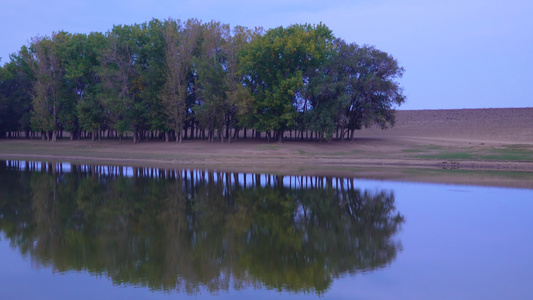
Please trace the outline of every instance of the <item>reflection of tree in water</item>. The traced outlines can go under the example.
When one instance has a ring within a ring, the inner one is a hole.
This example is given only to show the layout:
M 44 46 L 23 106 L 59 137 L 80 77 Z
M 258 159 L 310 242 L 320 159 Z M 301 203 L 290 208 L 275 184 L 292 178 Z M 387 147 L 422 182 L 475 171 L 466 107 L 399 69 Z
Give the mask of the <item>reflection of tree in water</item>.
M 42 265 L 49 265 L 59 271 L 82 270 L 109 276 L 115 283 L 146 285 L 154 289 L 179 290 L 196 294 L 202 287 L 210 291 L 259 286 L 281 290 L 324 292 L 336 277 L 385 266 L 395 258 L 400 245 L 392 239 L 404 219 L 395 211 L 393 192 L 369 192 L 355 188 L 353 179 L 294 176 L 289 177 L 196 171 L 184 171 L 130 168 L 130 177 L 121 176 L 124 167 L 70 166 L 70 172 L 64 172 L 56 165 L 43 165 L 37 173 L 28 171 L 36 165 L 26 163 L 26 171 L 0 170 L 1 181 L 0 192 L 0 229 L 20 250 Z

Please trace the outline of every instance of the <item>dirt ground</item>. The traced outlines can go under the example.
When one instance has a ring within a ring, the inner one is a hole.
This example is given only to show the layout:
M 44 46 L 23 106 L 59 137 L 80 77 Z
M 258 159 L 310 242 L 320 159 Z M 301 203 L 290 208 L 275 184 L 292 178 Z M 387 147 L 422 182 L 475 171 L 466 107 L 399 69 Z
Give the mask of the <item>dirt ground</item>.
M 394 128 L 387 130 L 383 130 L 375 128 L 361 130 L 357 136 L 372 137 L 414 137 L 440 139 L 450 139 L 459 143 L 465 140 L 473 142 L 477 141 L 493 143 L 509 143 L 518 144 L 522 143 L 529 144 L 533 143 L 533 108 L 506 108 L 504 109 L 472 109 L 450 110 L 423 110 L 397 111 L 397 122 Z
M 282 143 L 268 143 L 264 140 L 240 140 L 230 144 L 210 143 L 203 141 L 186 141 L 181 144 L 156 141 L 133 144 L 129 142 L 105 141 L 101 143 L 88 141 L 59 141 L 55 143 L 38 140 L 0 140 L 0 159 L 26 159 L 145 166 L 164 168 L 202 168 L 242 172 L 267 172 L 272 173 L 347 176 L 382 179 L 490 185 L 533 188 L 533 108 L 504 109 L 432 110 L 410 111 L 398 111 L 396 127 L 386 130 L 371 128 L 358 131 L 353 141 L 335 141 L 331 143 L 308 141 L 289 141 Z

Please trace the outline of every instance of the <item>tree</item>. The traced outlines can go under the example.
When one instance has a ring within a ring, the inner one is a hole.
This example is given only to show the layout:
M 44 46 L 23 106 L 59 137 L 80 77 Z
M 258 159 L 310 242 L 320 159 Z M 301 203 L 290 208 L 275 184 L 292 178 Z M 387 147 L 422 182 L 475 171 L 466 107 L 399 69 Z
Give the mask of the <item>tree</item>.
M 106 37 L 108 44 L 104 50 L 101 57 L 102 68 L 100 74 L 103 80 L 105 95 L 104 101 L 106 109 L 109 111 L 109 117 L 113 126 L 118 132 L 121 139 L 124 133 L 129 130 L 133 131 L 133 142 L 136 143 L 138 139 L 138 124 L 141 120 L 137 119 L 139 107 L 139 89 L 142 89 L 139 78 L 140 74 L 139 57 L 139 48 L 141 44 L 142 33 L 139 25 L 131 26 L 114 26 L 112 30 L 107 33 Z
M 13 125 L 13 121 L 9 119 L 10 111 L 10 107 L 7 96 L 9 92 L 8 75 L 7 71 L 2 67 L 0 69 L 0 137 L 4 137 L 6 133 Z
M 309 83 L 305 91 L 302 115 L 305 123 L 310 130 L 317 132 L 320 137 L 330 141 L 332 138 L 337 126 L 344 128 L 347 124 L 347 117 L 345 109 L 349 106 L 348 94 L 350 90 L 348 87 L 350 77 L 346 73 L 346 66 L 351 62 L 347 56 L 347 52 L 342 46 L 346 44 L 341 39 L 337 39 L 326 62 L 317 70 L 312 70 L 309 75 Z
M 252 123 L 249 114 L 253 100 L 253 97 L 249 90 L 243 86 L 242 81 L 240 54 L 244 46 L 252 41 L 256 37 L 262 33 L 263 28 L 257 28 L 253 31 L 245 27 L 237 26 L 232 31 L 226 29 L 223 33 L 223 37 L 226 42 L 222 46 L 222 50 L 225 56 L 224 67 L 225 73 L 224 84 L 226 89 L 225 94 L 228 106 L 226 114 L 226 130 L 229 131 L 230 128 L 235 128 L 237 138 L 238 128 L 248 126 Z M 228 142 L 231 142 L 231 134 L 227 133 Z
M 11 133 L 21 131 L 25 132 L 27 138 L 31 130 L 30 121 L 32 106 L 32 99 L 31 92 L 33 84 L 32 76 L 32 72 L 29 64 L 31 55 L 29 49 L 24 45 L 18 53 L 10 55 L 11 61 L 0 68 L 0 137 L 6 136 L 11 137 Z
M 302 139 L 305 131 L 331 142 L 336 132 L 337 138 L 353 137 L 355 129 L 376 125 L 384 129 L 394 125 L 394 109 L 406 100 L 398 81 L 404 71 L 392 56 L 371 46 L 360 46 L 336 39 L 325 25 L 296 25 L 274 28 L 264 33 L 260 27 L 253 30 L 238 26 L 232 30 L 229 25 L 213 21 L 203 24 L 194 19 L 184 21 L 170 19 L 162 21 L 154 19 L 142 24 L 114 26 L 108 33 L 74 34 L 58 32 L 49 37 L 35 37 L 28 48 L 24 47 L 0 73 L 0 136 L 17 131 L 41 131 L 46 138 L 54 140 L 66 130 L 73 139 L 84 130 L 92 133 L 93 140 L 105 131 L 115 129 L 121 139 L 125 132 L 133 132 L 133 143 L 146 138 L 148 131 L 165 135 L 165 141 L 181 142 L 190 130 L 192 137 L 195 128 L 202 128 L 202 138 L 206 128 L 211 142 L 217 132 L 220 140 L 231 139 L 232 130 L 237 136 L 241 128 L 253 128 L 257 133 L 266 132 L 268 138 L 283 141 L 284 131 L 299 128 Z M 31 104 L 26 100 L 31 94 Z
M 96 72 L 100 66 L 99 55 L 105 45 L 106 41 L 104 35 L 100 33 L 92 33 L 88 35 L 82 34 L 73 34 L 67 41 L 62 55 L 64 59 L 65 70 L 64 79 L 67 91 L 63 102 L 64 108 L 60 116 L 60 122 L 65 130 L 69 131 L 71 140 L 79 137 L 80 129 L 83 129 L 92 132 L 92 137 L 99 136 L 99 130 L 103 125 L 103 114 L 102 105 L 98 100 L 98 86 L 100 79 Z M 94 114 L 101 114 L 97 119 L 88 120 Z M 83 114 L 87 109 L 94 110 L 93 114 Z M 80 110 L 80 106 L 85 108 Z
M 178 20 L 169 19 L 164 22 L 163 35 L 166 43 L 165 54 L 165 81 L 159 96 L 163 103 L 167 116 L 167 125 L 169 129 L 173 129 L 176 134 L 176 142 L 182 142 L 183 136 L 183 129 L 187 114 L 187 97 L 189 93 L 188 88 L 193 56 L 197 46 L 197 42 L 200 32 L 200 24 L 196 19 L 191 19 L 184 23 Z M 169 141 L 169 135 L 167 131 L 166 136 L 166 141 Z
M 356 51 L 357 55 L 354 60 L 358 61 L 356 68 L 354 61 L 347 73 L 351 74 L 351 78 L 357 77 L 359 79 L 355 82 L 351 81 L 350 106 L 347 108 L 349 117 L 348 127 L 351 131 L 350 139 L 352 138 L 354 129 L 359 129 L 363 126 L 368 127 L 375 123 L 383 129 L 394 125 L 395 120 L 394 113 L 394 105 L 401 105 L 405 100 L 402 89 L 396 79 L 402 77 L 404 70 L 392 56 L 371 46 L 363 46 Z M 351 44 L 350 49 L 357 49 L 356 45 Z
M 299 96 L 307 81 L 303 74 L 308 74 L 308 70 L 316 69 L 326 60 L 328 51 L 331 46 L 332 32 L 324 25 L 320 24 L 316 26 L 306 25 L 293 25 L 287 28 L 279 27 L 268 31 L 265 35 L 258 37 L 251 43 L 245 46 L 243 50 L 243 67 L 245 75 L 245 83 L 251 90 L 255 97 L 254 107 L 255 129 L 261 131 L 266 131 L 270 139 L 269 131 L 275 131 L 279 141 L 283 141 L 283 132 L 295 123 L 297 112 L 296 105 Z
M 32 46 L 34 56 L 32 65 L 35 80 L 33 94 L 33 102 L 32 127 L 44 132 L 47 139 L 56 141 L 58 129 L 58 117 L 61 112 L 61 97 L 65 97 L 65 87 L 64 82 L 65 68 L 63 51 L 67 40 L 71 35 L 63 31 L 57 33 L 53 33 L 51 37 L 38 37 L 33 39 Z
M 202 127 L 208 130 L 208 138 L 209 142 L 213 142 L 215 129 L 218 133 L 219 138 L 222 143 L 224 139 L 222 133 L 225 122 L 226 114 L 229 109 L 226 94 L 226 83 L 225 78 L 226 74 L 225 67 L 225 56 L 222 50 L 222 45 L 226 42 L 223 38 L 229 30 L 229 26 L 221 24 L 217 22 L 211 22 L 204 25 L 202 29 L 202 42 L 200 54 L 195 61 L 195 70 L 198 76 L 198 101 L 194 109 L 197 119 Z
M 354 130 L 376 124 L 383 129 L 394 125 L 394 105 L 400 105 L 406 100 L 401 88 L 396 80 L 401 77 L 404 71 L 393 57 L 386 53 L 369 46 L 361 47 L 354 43 L 348 45 L 344 40 L 338 39 L 329 59 L 318 71 L 310 74 L 310 80 L 306 94 L 310 102 L 312 109 L 309 122 L 313 128 L 326 134 L 326 138 L 330 141 L 337 126 L 341 128 L 341 138 L 346 136 L 345 128 L 350 130 L 350 140 L 353 136 Z
M 142 47 L 140 49 L 141 64 L 140 81 L 142 88 L 139 92 L 142 102 L 141 116 L 144 121 L 142 129 L 160 133 L 168 133 L 169 129 L 167 122 L 168 118 L 164 104 L 159 97 L 165 83 L 165 54 L 166 42 L 163 34 L 164 22 L 154 19 L 149 22 L 142 25 L 141 28 L 143 30 L 144 40 Z
M 91 136 L 93 140 L 97 137 L 100 139 L 100 132 L 106 124 L 106 117 L 104 103 L 101 90 L 100 76 L 98 76 L 98 71 L 101 67 L 100 60 L 100 54 L 106 46 L 107 41 L 103 34 L 94 32 L 86 36 L 78 36 L 72 41 L 74 42 L 71 49 L 78 53 L 71 56 L 71 60 L 69 60 L 66 77 L 71 80 L 71 87 L 73 94 L 77 96 L 76 115 L 80 128 L 89 132 L 93 132 Z

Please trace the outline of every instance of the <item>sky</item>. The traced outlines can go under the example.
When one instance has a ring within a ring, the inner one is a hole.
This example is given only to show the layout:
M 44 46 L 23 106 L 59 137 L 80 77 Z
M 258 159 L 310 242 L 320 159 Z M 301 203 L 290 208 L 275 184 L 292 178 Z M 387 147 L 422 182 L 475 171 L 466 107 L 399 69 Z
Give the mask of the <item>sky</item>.
M 9 61 L 9 55 L 16 52 L 33 37 L 50 35 L 55 31 L 63 30 L 72 33 L 106 32 L 116 25 L 143 23 L 155 18 L 163 20 L 170 17 L 183 20 L 193 18 L 206 22 L 214 20 L 234 26 L 238 25 L 250 27 L 260 26 L 266 29 L 304 23 L 317 24 L 322 22 L 332 30 L 334 35 L 352 43 L 371 45 L 392 55 L 406 71 L 399 81 L 408 99 L 397 109 L 451 109 L 472 108 L 533 107 L 533 1 L 529 0 L 308 0 L 276 0 L 264 1 L 242 0 L 105 0 L 1 0 L 0 5 L 0 56 L 2 64 Z

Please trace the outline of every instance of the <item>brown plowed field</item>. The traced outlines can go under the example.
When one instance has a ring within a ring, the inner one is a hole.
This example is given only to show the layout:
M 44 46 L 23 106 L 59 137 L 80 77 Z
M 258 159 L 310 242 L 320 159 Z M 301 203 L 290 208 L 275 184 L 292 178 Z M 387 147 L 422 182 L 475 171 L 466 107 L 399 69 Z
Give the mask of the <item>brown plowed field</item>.
M 396 116 L 397 120 L 396 125 L 392 129 L 384 130 L 377 128 L 364 129 L 356 134 L 361 137 L 414 137 L 444 139 L 513 143 L 517 144 L 524 143 L 533 143 L 533 108 L 506 108 L 504 109 L 472 109 L 450 110 L 417 110 L 397 111 Z

